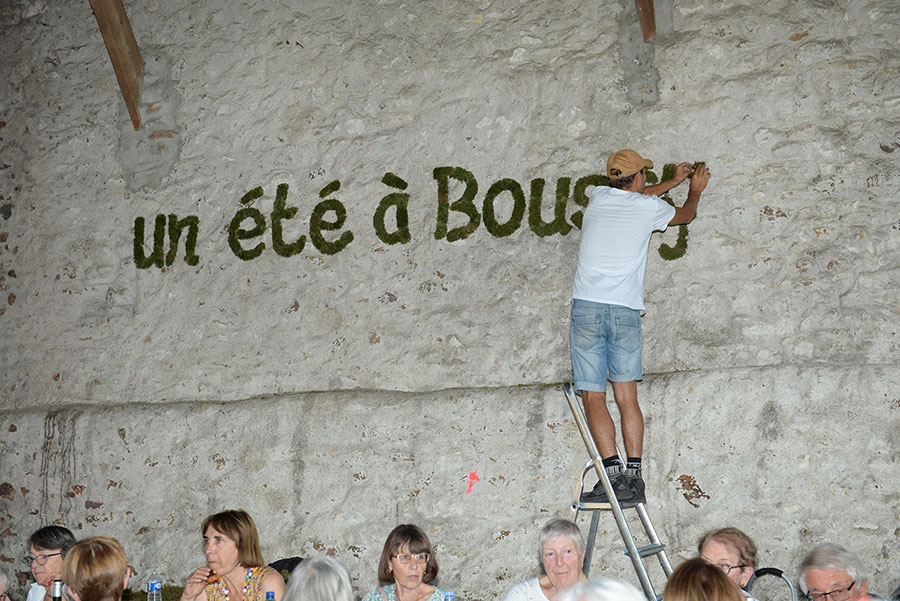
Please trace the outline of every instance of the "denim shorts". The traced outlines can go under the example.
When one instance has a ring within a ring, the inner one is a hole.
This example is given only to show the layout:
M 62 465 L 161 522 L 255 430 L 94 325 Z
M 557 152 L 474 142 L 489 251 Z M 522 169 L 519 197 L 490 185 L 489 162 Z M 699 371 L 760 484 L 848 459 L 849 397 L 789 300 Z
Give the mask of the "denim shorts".
M 641 319 L 640 311 L 622 306 L 598 303 L 580 299 L 573 299 L 570 320 L 570 349 L 573 368 L 575 389 L 599 392 L 605 392 L 607 379 L 612 382 L 628 382 L 642 379 L 641 353 L 642 349 Z

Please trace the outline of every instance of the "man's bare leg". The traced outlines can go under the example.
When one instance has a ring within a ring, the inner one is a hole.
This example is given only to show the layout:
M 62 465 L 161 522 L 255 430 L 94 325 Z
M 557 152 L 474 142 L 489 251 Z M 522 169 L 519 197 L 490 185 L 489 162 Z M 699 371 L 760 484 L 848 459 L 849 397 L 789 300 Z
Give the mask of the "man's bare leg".
M 602 459 L 608 458 L 616 454 L 615 439 L 615 426 L 606 404 L 606 393 L 582 390 L 582 398 L 589 428 Z
M 612 383 L 614 398 L 620 412 L 622 421 L 622 428 L 625 450 L 628 457 L 641 457 L 642 452 L 644 425 L 642 413 L 637 400 L 637 390 L 636 381 Z
M 618 456 L 615 443 L 615 426 L 606 404 L 606 393 L 582 391 L 582 396 L 586 417 L 591 434 L 597 446 L 606 471 L 610 478 L 616 497 L 621 501 L 626 501 L 632 498 L 634 492 L 623 476 L 623 467 Z M 582 500 L 604 502 L 608 502 L 607 495 L 600 481 L 592 491 L 582 496 Z
M 637 400 L 637 390 L 636 381 L 628 382 L 613 382 L 613 392 L 622 420 L 622 428 L 626 457 L 625 476 L 634 492 L 634 501 L 644 503 L 645 499 L 645 486 L 642 477 L 641 461 L 644 425 L 642 413 Z

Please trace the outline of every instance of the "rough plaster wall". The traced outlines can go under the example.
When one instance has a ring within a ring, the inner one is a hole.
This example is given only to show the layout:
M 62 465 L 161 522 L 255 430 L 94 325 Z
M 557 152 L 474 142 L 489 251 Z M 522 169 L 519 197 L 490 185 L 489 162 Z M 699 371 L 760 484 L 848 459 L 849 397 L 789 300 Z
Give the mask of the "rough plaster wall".
M 874 590 L 886 593 L 896 586 L 900 409 L 898 350 L 900 95 L 900 2 L 675 2 L 672 31 L 655 42 L 660 101 L 650 107 L 629 104 L 618 44 L 618 3 L 485 1 L 477 2 L 125 3 L 140 45 L 171 59 L 183 146 L 177 163 L 157 188 L 129 192 L 117 153 L 122 102 L 95 20 L 83 2 L 10 2 L 0 10 L 0 238 L 0 387 L 4 411 L 0 426 L 0 562 L 10 570 L 32 529 L 58 519 L 84 534 L 109 533 L 121 538 L 139 571 L 158 566 L 172 583 L 200 562 L 197 527 L 204 514 L 241 505 L 257 516 L 267 557 L 332 552 L 348 565 L 362 592 L 372 587 L 382 538 L 398 520 L 422 523 L 439 546 L 442 585 L 472 599 L 498 598 L 512 583 L 534 575 L 536 530 L 552 515 L 566 515 L 573 478 L 585 456 L 557 386 L 568 377 L 567 308 L 578 233 L 539 238 L 525 226 L 507 238 L 493 238 L 483 225 L 463 241 L 434 240 L 437 195 L 432 168 L 464 166 L 478 179 L 477 207 L 496 180 L 546 178 L 548 200 L 558 179 L 600 172 L 608 152 L 631 145 L 657 162 L 706 159 L 714 172 L 683 258 L 666 263 L 654 248 L 675 242 L 675 230 L 654 237 L 648 271 L 643 385 L 651 514 L 678 561 L 704 529 L 730 523 L 746 529 L 760 543 L 763 563 L 790 570 L 810 543 L 835 539 L 857 549 L 872 570 Z M 287 183 L 299 217 L 285 225 L 286 240 L 308 233 L 308 217 L 323 187 L 336 179 L 354 239 L 346 249 L 328 257 L 310 245 L 290 259 L 272 252 L 245 263 L 229 251 L 226 230 L 244 192 L 262 185 L 266 194 L 254 204 L 269 214 L 278 183 Z M 134 217 L 160 214 L 199 216 L 198 264 L 136 270 L 132 250 Z M 375 237 L 371 215 L 389 188 L 379 180 L 389 170 L 409 182 L 411 243 L 390 246 Z M 614 545 L 613 521 L 606 517 L 593 571 L 634 578 Z M 466 495 L 468 472 L 482 478 Z

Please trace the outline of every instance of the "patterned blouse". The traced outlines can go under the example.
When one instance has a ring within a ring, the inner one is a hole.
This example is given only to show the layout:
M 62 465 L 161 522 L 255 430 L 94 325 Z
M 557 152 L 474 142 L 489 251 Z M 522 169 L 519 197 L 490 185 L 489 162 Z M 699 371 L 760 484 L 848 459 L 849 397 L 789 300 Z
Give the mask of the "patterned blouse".
M 265 601 L 265 593 L 263 592 L 262 585 L 264 579 L 271 574 L 277 574 L 277 572 L 268 566 L 261 566 L 257 567 L 248 568 L 243 591 L 243 597 L 244 601 Z M 208 601 L 230 601 L 229 592 L 225 584 L 224 579 L 220 578 L 215 582 L 209 585 L 205 588 Z

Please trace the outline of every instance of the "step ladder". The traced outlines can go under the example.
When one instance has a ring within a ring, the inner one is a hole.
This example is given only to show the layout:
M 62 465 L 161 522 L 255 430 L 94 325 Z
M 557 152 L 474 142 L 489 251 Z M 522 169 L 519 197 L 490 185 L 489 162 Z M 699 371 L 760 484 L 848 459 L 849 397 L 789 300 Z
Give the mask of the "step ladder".
M 603 467 L 601 457 L 589 430 L 581 401 L 576 395 L 572 383 L 564 383 L 563 389 L 577 426 L 590 456 L 577 479 L 571 508 L 574 514 L 572 521 L 576 521 L 580 511 L 591 511 L 591 523 L 586 545 L 584 568 L 585 576 L 589 575 L 590 566 L 599 522 L 599 511 L 612 511 L 620 533 L 626 548 L 625 554 L 630 558 L 644 593 L 648 601 L 658 601 L 659 597 L 655 591 L 649 577 L 644 559 L 653 556 L 657 557 L 667 579 L 672 572 L 672 568 L 665 551 L 665 545 L 659 539 L 647 513 L 643 503 L 618 502 L 606 503 L 587 503 L 579 501 L 584 488 L 585 477 L 591 470 L 595 470 L 603 484 L 609 499 L 616 499 L 610 480 Z M 638 547 L 627 524 L 624 509 L 635 509 L 650 542 L 644 546 Z M 624 456 L 618 448 L 619 456 Z

